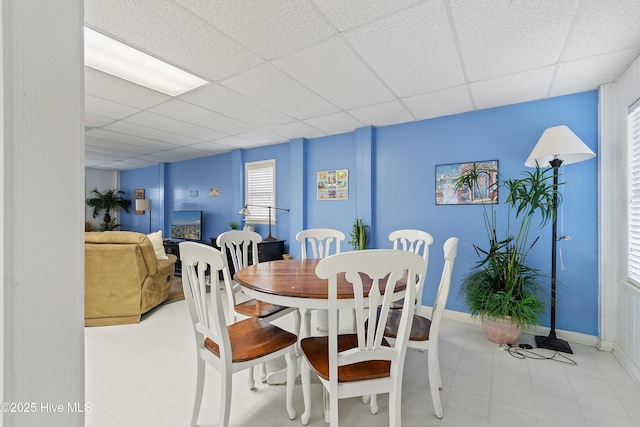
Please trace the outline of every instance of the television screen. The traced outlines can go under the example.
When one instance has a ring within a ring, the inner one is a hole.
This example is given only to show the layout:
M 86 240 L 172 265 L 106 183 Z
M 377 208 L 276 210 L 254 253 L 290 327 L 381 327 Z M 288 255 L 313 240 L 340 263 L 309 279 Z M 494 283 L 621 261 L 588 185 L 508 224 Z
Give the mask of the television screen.
M 202 211 L 175 211 L 172 213 L 171 236 L 172 239 L 196 240 L 202 240 Z

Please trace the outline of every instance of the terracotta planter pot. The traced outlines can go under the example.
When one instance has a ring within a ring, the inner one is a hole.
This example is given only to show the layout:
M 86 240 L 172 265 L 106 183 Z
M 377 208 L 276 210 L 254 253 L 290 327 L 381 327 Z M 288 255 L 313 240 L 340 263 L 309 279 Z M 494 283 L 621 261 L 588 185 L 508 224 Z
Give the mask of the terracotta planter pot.
M 510 316 L 502 319 L 490 320 L 483 317 L 480 319 L 486 334 L 489 341 L 498 344 L 515 344 L 522 332 L 522 329 L 512 322 Z

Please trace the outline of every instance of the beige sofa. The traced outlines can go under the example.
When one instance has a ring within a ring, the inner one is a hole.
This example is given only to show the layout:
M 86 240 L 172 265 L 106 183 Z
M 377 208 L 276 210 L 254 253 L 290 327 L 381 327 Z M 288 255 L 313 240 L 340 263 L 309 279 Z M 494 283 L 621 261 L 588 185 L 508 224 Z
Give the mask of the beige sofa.
M 140 321 L 141 315 L 166 300 L 174 277 L 174 267 L 177 259 L 175 255 L 167 255 L 161 249 L 162 255 L 166 255 L 166 260 L 159 260 L 151 240 L 145 234 L 122 231 L 110 231 L 108 232 L 85 232 L 85 326 L 92 326 L 136 323 Z

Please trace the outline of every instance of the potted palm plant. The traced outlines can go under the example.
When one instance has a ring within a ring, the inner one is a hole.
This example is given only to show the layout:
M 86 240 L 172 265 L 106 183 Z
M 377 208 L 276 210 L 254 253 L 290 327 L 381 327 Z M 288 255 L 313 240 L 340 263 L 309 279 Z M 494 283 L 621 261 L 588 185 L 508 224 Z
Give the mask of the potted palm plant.
M 103 218 L 103 223 L 100 224 L 100 231 L 111 231 L 121 226 L 117 223 L 117 219 L 111 217 L 110 213 L 113 211 L 123 210 L 128 213 L 132 202 L 121 197 L 125 193 L 121 190 L 111 189 L 107 189 L 101 192 L 96 187 L 91 192 L 92 196 L 86 200 L 87 205 L 93 209 L 93 218 L 95 218 L 103 211 L 105 212 Z
M 364 224 L 361 219 L 355 219 L 352 225 L 350 232 L 350 237 L 349 244 L 351 244 L 354 250 L 365 250 L 368 243 L 368 226 Z
M 540 297 L 539 271 L 527 263 L 527 256 L 540 236 L 529 238 L 536 214 L 538 218 L 537 229 L 544 227 L 554 217 L 553 198 L 557 190 L 552 179 L 551 168 L 543 169 L 537 167 L 533 172 L 526 171 L 521 178 L 506 180 L 501 186 L 509 191 L 505 203 L 508 209 L 506 223 L 503 231 L 499 232 L 495 204 L 489 208 L 483 202 L 483 218 L 486 231 L 487 241 L 485 245 L 473 244 L 479 260 L 472 271 L 462 281 L 461 292 L 471 315 L 480 317 L 489 340 L 493 342 L 513 344 L 527 327 L 539 323 L 539 316 L 545 307 Z M 461 174 L 455 181 L 455 189 L 473 188 L 478 185 L 479 171 L 474 167 Z

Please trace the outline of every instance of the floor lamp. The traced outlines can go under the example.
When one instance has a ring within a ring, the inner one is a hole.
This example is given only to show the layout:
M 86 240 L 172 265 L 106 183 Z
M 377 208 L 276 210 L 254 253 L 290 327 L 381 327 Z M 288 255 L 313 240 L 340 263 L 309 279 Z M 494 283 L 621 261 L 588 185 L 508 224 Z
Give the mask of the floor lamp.
M 268 208 L 268 236 L 263 241 L 273 241 L 278 240 L 273 236 L 271 231 L 272 227 L 272 223 L 271 219 L 273 214 L 271 213 L 272 209 L 285 211 L 289 212 L 290 210 L 285 208 L 281 208 L 270 206 L 256 205 L 252 204 L 244 205 L 244 208 L 239 211 L 238 214 L 246 216 L 251 215 L 247 207 L 255 207 Z
M 545 130 L 531 153 L 525 162 L 525 166 L 532 167 L 541 166 L 548 162 L 553 169 L 553 184 L 556 191 L 558 186 L 558 170 L 561 165 L 581 162 L 595 157 L 594 152 L 577 136 L 566 125 L 552 127 Z M 551 287 L 551 315 L 550 332 L 548 336 L 535 336 L 536 347 L 568 353 L 573 353 L 567 341 L 557 338 L 555 317 L 556 311 L 556 252 L 558 239 L 557 234 L 557 216 L 558 200 L 557 193 L 554 193 L 553 202 L 552 237 Z
M 151 208 L 152 206 L 151 199 L 136 199 L 135 202 L 135 210 L 138 211 L 148 211 L 149 213 L 149 233 L 151 233 Z

